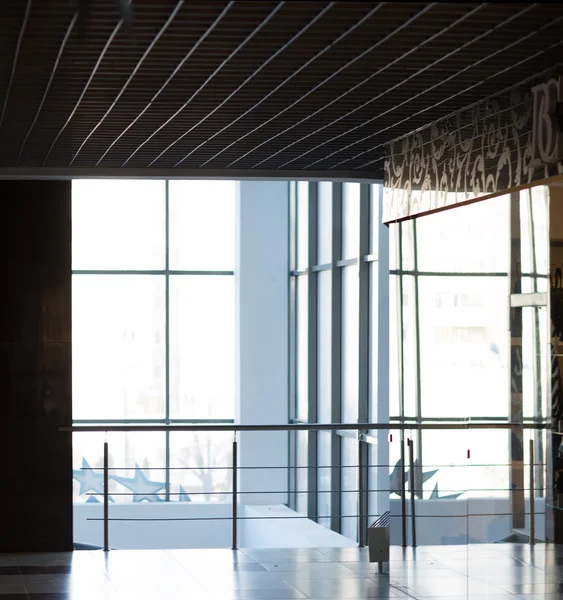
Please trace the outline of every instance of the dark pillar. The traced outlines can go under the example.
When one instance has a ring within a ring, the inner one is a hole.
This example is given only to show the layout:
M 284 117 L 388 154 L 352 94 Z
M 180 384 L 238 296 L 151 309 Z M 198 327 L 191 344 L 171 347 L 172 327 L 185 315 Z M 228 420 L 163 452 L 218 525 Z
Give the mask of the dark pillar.
M 0 437 L 0 528 L 0 552 L 29 551 L 63 551 L 72 549 L 72 452 L 71 435 L 58 432 L 59 426 L 71 424 L 71 273 L 70 181 L 0 181 L 0 249 L 1 253 L 0 330 L 0 420 L 2 431 Z

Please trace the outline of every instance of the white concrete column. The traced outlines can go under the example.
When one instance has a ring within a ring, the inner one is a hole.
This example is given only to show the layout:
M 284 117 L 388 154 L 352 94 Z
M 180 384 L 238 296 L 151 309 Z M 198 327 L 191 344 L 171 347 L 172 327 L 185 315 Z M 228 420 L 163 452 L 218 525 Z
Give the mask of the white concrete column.
M 289 249 L 289 182 L 261 181 L 242 181 L 237 184 L 236 235 L 236 399 L 236 422 L 242 424 L 288 424 L 288 419 Z M 278 504 L 288 502 L 288 436 L 286 432 L 242 432 L 239 437 L 239 467 L 271 467 L 267 469 L 251 470 L 242 469 L 239 473 L 239 491 L 244 492 L 284 492 L 280 494 L 249 494 L 239 496 L 239 502 L 249 504 Z

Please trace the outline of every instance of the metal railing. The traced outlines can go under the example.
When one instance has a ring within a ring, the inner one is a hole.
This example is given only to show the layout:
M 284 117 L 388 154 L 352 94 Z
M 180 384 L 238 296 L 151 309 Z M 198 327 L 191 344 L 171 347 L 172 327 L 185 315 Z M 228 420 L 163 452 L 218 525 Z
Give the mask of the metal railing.
M 340 515 L 339 519 L 358 518 L 359 546 L 365 546 L 367 539 L 367 518 L 378 516 L 368 514 L 366 492 L 391 492 L 391 489 L 369 489 L 366 473 L 367 468 L 392 466 L 369 464 L 365 450 L 366 445 L 377 443 L 372 431 L 400 432 L 401 522 L 402 547 L 407 547 L 407 525 L 408 519 L 406 481 L 409 480 L 410 500 L 411 546 L 417 546 L 416 526 L 416 497 L 423 489 L 417 489 L 413 439 L 404 437 L 404 433 L 427 430 L 443 431 L 460 430 L 528 430 L 541 431 L 550 429 L 548 423 L 531 420 L 516 423 L 486 420 L 480 421 L 469 419 L 461 422 L 387 423 L 294 423 L 279 425 L 245 425 L 229 423 L 208 424 L 147 425 L 135 424 L 81 424 L 60 428 L 60 432 L 83 433 L 95 432 L 106 433 L 103 449 L 103 547 L 106 552 L 110 550 L 109 535 L 109 506 L 110 499 L 109 486 L 109 448 L 107 433 L 116 432 L 233 432 L 232 449 L 232 465 L 228 467 L 210 467 L 232 470 L 232 490 L 224 493 L 231 496 L 232 512 L 230 517 L 220 517 L 216 520 L 228 519 L 232 521 L 232 549 L 238 549 L 238 521 L 242 519 L 263 518 L 271 519 L 273 517 L 240 517 L 238 511 L 239 495 L 257 493 L 289 493 L 289 490 L 277 492 L 252 492 L 239 490 L 238 473 L 245 469 L 283 468 L 287 469 L 314 468 L 309 466 L 257 467 L 238 465 L 238 445 L 237 434 L 241 432 L 259 432 L 276 431 L 289 433 L 302 431 L 315 432 L 327 431 L 350 437 L 350 432 L 355 432 L 358 445 L 358 464 L 339 468 L 358 468 L 358 490 L 338 490 L 336 491 L 358 493 L 358 515 Z M 534 461 L 534 440 L 529 439 L 529 544 L 535 544 L 535 469 L 539 466 Z M 294 518 L 308 518 L 325 519 L 331 516 L 306 516 Z M 330 493 L 332 490 L 315 490 L 315 494 Z M 509 491 L 525 492 L 523 488 L 518 490 L 512 486 Z M 408 452 L 408 473 L 406 469 L 406 456 Z M 208 518 L 181 520 L 211 520 Z

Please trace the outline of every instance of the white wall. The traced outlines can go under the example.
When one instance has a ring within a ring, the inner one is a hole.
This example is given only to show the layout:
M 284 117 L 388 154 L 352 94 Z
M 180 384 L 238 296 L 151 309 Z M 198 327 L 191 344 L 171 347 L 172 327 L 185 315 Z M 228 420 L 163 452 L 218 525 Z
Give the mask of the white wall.
M 259 181 L 242 181 L 237 183 L 236 280 L 237 347 L 236 390 L 236 422 L 243 424 L 288 424 L 288 400 L 289 230 L 289 195 L 288 182 Z M 241 503 L 262 504 L 287 503 L 288 473 L 288 437 L 286 432 L 242 432 L 239 442 L 239 464 L 245 467 L 271 467 L 267 469 L 241 471 L 239 489 L 243 492 L 282 492 L 274 494 L 249 494 L 240 496 Z

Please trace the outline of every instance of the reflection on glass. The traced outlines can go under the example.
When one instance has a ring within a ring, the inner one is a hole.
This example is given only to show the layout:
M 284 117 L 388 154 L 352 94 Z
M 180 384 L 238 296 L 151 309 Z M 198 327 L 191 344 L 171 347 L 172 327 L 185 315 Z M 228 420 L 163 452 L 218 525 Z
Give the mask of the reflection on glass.
M 305 269 L 309 267 L 308 248 L 308 229 L 309 225 L 308 221 L 309 209 L 309 183 L 306 181 L 300 181 L 297 185 L 297 269 Z
M 165 182 L 152 180 L 83 180 L 72 180 L 72 267 L 76 270 L 144 270 L 165 269 Z
M 505 277 L 422 277 L 419 282 L 419 307 L 420 346 L 423 350 L 420 355 L 422 414 L 427 418 L 442 416 L 459 417 L 503 417 L 507 415 L 508 406 L 507 395 L 508 370 L 507 299 L 507 282 Z
M 232 434 L 228 432 L 171 432 L 170 437 L 170 488 L 171 500 L 195 502 L 232 502 L 231 494 L 232 488 Z
M 297 277 L 297 307 L 296 330 L 296 351 L 297 355 L 296 362 L 296 379 L 297 383 L 296 404 L 296 418 L 303 421 L 308 421 L 308 310 L 308 277 L 305 275 Z
M 72 279 L 73 409 L 74 419 L 164 419 L 165 391 L 165 305 L 164 276 L 130 275 L 74 275 Z
M 175 270 L 234 270 L 235 260 L 235 215 L 236 181 L 206 181 L 178 180 L 169 182 L 169 199 L 170 269 Z
M 417 255 L 419 271 L 461 273 L 507 273 L 509 266 L 509 219 L 510 197 L 507 195 L 444 211 L 416 219 Z
M 343 299 L 342 306 L 342 422 L 358 422 L 359 372 L 359 287 L 358 270 L 356 266 L 351 266 L 343 269 L 342 276 L 342 295 Z
M 170 277 L 170 398 L 171 418 L 194 419 L 234 418 L 235 317 L 234 312 L 234 282 L 232 277 L 222 276 L 209 276 L 179 275 Z
M 359 228 L 360 206 L 360 183 L 343 183 L 342 211 L 342 259 L 357 258 L 359 253 Z
M 329 182 L 319 182 L 318 188 L 318 264 L 325 264 L 332 261 L 332 188 L 333 184 Z

